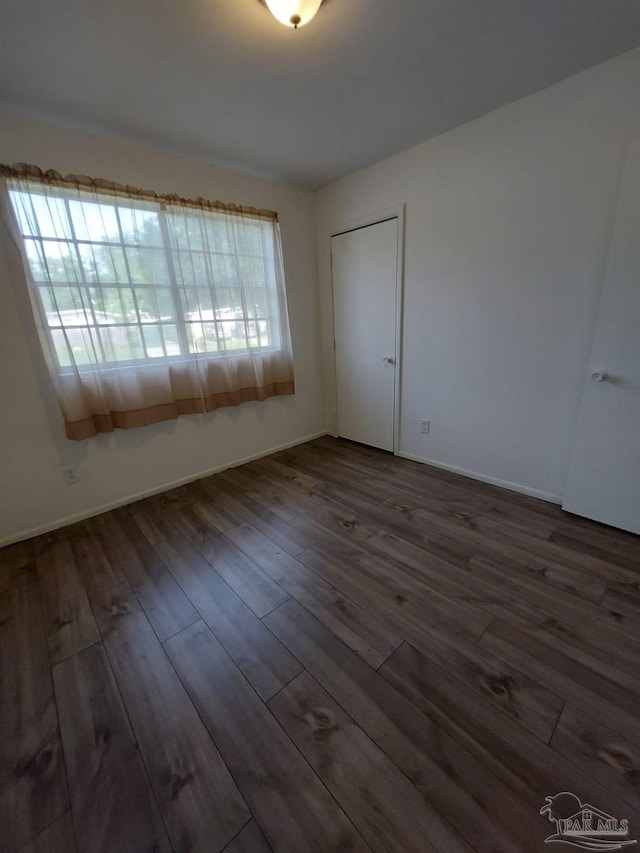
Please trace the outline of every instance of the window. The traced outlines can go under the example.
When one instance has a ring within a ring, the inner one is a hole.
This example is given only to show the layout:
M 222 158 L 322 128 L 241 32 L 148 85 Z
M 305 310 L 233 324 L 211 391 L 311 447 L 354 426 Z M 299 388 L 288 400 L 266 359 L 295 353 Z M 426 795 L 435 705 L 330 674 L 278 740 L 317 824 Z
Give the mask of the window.
M 59 189 L 55 195 L 10 188 L 9 195 L 18 222 L 30 275 L 58 367 L 129 364 L 200 354 L 214 356 L 258 350 L 274 350 L 280 346 L 278 307 L 273 251 L 273 222 L 257 219 L 244 222 L 240 228 L 223 212 L 169 211 L 158 204 L 118 204 L 112 200 L 99 203 Z
M 125 187 L 107 181 L 40 171 L 35 166 L 0 166 L 0 178 L 7 192 L 0 195 L 7 214 L 3 218 L 20 248 L 36 326 L 64 418 L 67 437 L 78 440 L 118 428 L 132 428 L 175 417 L 294 393 L 293 362 L 278 219 L 274 212 L 198 200 L 193 201 Z

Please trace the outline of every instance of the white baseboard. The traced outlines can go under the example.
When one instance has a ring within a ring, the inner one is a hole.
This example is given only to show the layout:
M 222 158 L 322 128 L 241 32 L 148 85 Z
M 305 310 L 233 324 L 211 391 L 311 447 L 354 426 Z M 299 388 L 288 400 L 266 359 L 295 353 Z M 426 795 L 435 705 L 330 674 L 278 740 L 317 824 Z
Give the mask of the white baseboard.
M 562 496 L 529 487 L 524 485 L 482 474 L 456 466 L 446 464 L 438 461 L 399 451 L 396 455 L 402 458 L 417 462 L 465 476 L 469 478 L 500 487 L 505 489 L 560 505 L 564 502 Z
M 114 501 L 97 506 L 85 511 L 64 517 L 49 523 L 23 531 L 0 540 L 0 547 L 37 536 L 101 514 L 108 511 L 201 479 L 228 469 L 240 466 L 255 460 L 319 438 L 327 434 L 326 429 L 316 433 L 305 436 L 251 455 L 234 460 L 204 471 L 131 495 L 126 496 Z

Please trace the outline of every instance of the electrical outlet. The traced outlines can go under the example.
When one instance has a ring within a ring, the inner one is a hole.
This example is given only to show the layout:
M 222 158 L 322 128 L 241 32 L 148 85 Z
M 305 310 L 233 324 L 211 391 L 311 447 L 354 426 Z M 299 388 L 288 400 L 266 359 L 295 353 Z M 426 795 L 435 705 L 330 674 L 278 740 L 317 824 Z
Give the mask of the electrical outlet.
M 430 420 L 426 419 L 420 419 L 420 432 L 425 435 L 429 434 L 430 428 Z
M 77 473 L 76 467 L 77 466 L 73 465 L 63 467 L 62 472 L 64 481 L 66 485 L 70 485 L 77 484 L 79 480 Z

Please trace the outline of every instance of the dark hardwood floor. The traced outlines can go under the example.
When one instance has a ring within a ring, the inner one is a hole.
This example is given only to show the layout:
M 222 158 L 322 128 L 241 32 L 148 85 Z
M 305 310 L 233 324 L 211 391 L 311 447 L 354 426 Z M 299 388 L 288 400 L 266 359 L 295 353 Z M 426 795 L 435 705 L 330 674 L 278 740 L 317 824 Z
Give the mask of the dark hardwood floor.
M 564 514 L 558 507 L 340 440 L 323 438 L 0 551 L 1 801 L 0 849 L 6 853 L 219 853 L 370 851 L 511 853 L 543 850 L 556 827 L 540 811 L 547 797 L 564 791 L 630 824 L 629 838 L 640 838 L 640 538 Z

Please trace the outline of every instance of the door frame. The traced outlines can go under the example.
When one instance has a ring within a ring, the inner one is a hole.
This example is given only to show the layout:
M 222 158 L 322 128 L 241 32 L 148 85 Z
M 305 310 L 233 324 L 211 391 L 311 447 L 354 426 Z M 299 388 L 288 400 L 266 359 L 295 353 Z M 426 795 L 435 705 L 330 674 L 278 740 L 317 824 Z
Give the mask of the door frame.
M 336 436 L 337 434 L 337 394 L 335 320 L 335 306 L 333 272 L 333 257 L 331 241 L 333 237 L 393 219 L 397 219 L 396 287 L 395 294 L 395 315 L 394 392 L 393 431 L 393 454 L 397 456 L 400 452 L 400 442 L 402 383 L 402 349 L 404 290 L 405 203 L 347 221 L 329 231 L 329 249 L 331 276 L 331 336 L 333 343 L 333 356 L 334 410 L 336 414 Z

